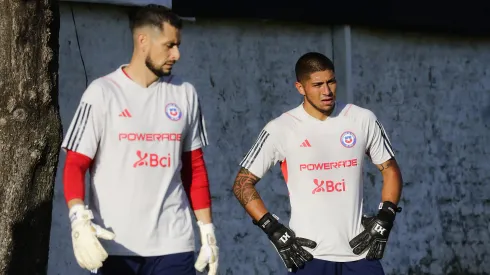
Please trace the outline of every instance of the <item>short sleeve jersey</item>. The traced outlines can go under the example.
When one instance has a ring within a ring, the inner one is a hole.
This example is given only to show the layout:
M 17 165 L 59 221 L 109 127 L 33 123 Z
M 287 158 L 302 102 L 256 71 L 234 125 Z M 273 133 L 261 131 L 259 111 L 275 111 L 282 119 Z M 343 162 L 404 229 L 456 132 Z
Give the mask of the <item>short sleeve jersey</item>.
M 241 162 L 240 165 L 261 179 L 273 165 L 280 163 L 290 196 L 291 214 L 289 225 L 296 235 L 314 240 L 319 244 L 315 249 L 306 248 L 318 259 L 340 262 L 353 261 L 364 258 L 366 253 L 360 256 L 354 255 L 348 242 L 363 230 L 361 225 L 363 192 L 362 169 L 366 153 L 374 164 L 380 164 L 395 156 L 390 141 L 373 112 L 355 105 L 337 102 L 333 114 L 323 121 L 317 120 L 308 114 L 301 105 L 285 113 L 271 121 L 264 127 L 253 145 Z
M 165 77 L 145 88 L 132 81 L 122 70 L 122 66 L 115 71 L 92 82 L 83 95 L 62 144 L 62 148 L 83 154 L 93 159 L 90 176 L 91 180 L 88 202 L 90 208 L 94 213 L 94 222 L 114 232 L 116 236 L 115 241 L 101 241 L 110 255 L 130 255 L 151 256 L 194 251 L 194 234 L 192 226 L 190 206 L 181 181 L 180 173 L 182 152 L 195 150 L 207 145 L 207 139 L 204 121 L 200 109 L 197 93 L 192 85 L 174 76 Z

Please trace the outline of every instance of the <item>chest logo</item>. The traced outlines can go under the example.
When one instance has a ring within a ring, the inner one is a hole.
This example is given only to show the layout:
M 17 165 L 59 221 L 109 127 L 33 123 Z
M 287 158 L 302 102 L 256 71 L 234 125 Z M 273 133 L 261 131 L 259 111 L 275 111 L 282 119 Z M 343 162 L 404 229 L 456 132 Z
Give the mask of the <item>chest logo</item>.
M 347 148 L 353 148 L 356 143 L 356 135 L 352 132 L 348 131 L 344 131 L 346 132 L 343 132 L 340 138 L 340 141 L 343 146 Z
M 177 121 L 181 119 L 182 115 L 182 113 L 179 107 L 174 103 L 168 103 L 165 108 L 165 112 L 168 118 L 174 121 Z

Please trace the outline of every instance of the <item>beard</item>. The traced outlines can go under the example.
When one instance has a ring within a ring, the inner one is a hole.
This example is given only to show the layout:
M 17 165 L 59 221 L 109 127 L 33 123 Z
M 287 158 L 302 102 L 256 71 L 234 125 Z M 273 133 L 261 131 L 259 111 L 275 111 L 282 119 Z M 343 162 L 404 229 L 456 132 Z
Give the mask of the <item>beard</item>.
M 161 67 L 156 66 L 149 56 L 148 56 L 145 61 L 145 64 L 148 69 L 158 77 L 160 78 L 161 77 L 167 76 L 171 74 L 171 70 L 165 70 L 162 65 Z
M 329 116 L 333 111 L 336 106 L 336 102 L 334 99 L 333 104 L 333 105 L 327 108 L 322 108 L 313 103 L 313 102 L 309 97 L 305 95 L 304 98 L 305 96 L 306 101 L 318 111 L 324 114 L 325 115 Z

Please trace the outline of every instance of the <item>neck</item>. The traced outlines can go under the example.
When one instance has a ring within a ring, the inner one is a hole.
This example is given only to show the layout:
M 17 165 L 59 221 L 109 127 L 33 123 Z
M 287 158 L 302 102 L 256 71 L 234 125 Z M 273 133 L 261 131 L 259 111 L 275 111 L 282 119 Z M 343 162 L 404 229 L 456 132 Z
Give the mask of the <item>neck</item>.
M 143 87 L 147 88 L 148 87 L 153 83 L 158 80 L 158 77 L 147 68 L 144 61 L 138 60 L 136 59 L 138 58 L 133 57 L 130 62 L 127 66 L 123 68 L 126 74 L 135 82 Z
M 328 111 L 324 111 L 320 110 L 308 102 L 309 101 L 305 99 L 305 100 L 303 103 L 303 107 L 306 112 L 312 117 L 322 121 L 326 120 L 332 113 L 335 108 L 335 104 L 333 108 Z

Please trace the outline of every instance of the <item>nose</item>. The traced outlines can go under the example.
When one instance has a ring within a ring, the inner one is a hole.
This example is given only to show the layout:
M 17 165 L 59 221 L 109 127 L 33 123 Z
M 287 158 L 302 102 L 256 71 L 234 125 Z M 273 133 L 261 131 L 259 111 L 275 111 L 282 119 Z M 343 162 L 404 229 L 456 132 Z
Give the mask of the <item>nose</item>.
M 328 84 L 324 86 L 326 87 L 322 90 L 322 94 L 326 95 L 327 96 L 332 96 L 333 93 Z
M 180 58 L 180 51 L 178 47 L 176 46 L 175 45 L 172 49 L 171 56 L 174 61 L 178 61 Z

